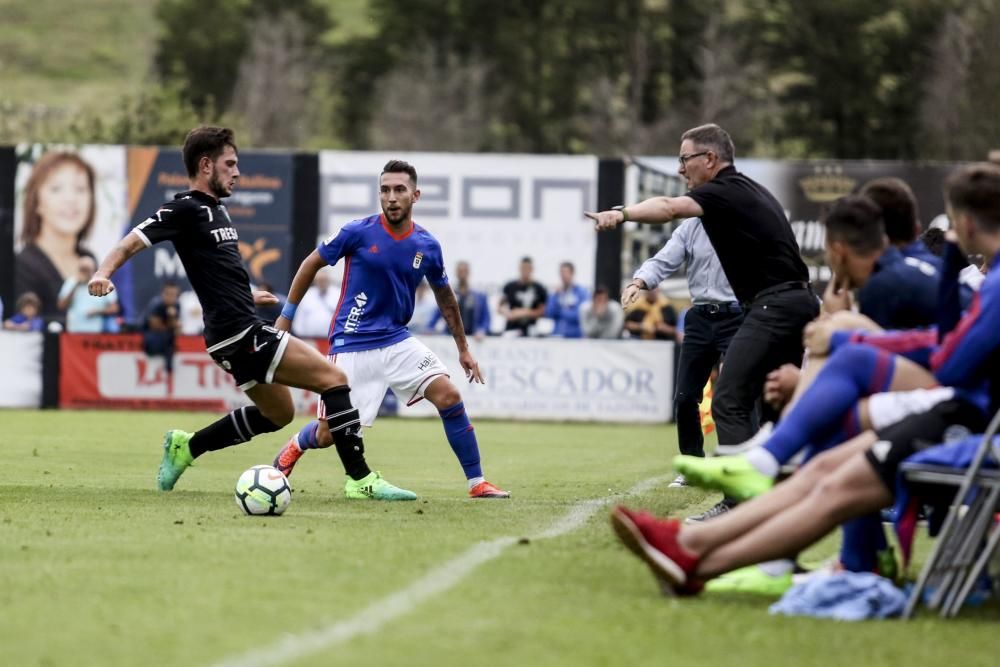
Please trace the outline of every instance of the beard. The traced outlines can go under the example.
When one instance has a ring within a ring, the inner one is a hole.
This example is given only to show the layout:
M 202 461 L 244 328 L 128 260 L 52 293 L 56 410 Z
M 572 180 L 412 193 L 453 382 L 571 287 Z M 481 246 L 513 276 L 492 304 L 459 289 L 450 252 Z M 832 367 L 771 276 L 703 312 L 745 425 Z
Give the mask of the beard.
M 383 209 L 383 214 L 390 223 L 397 224 L 409 218 L 412 207 L 401 207 L 394 214 L 387 209 Z
M 220 199 L 231 195 L 231 190 L 219 179 L 217 171 L 213 171 L 213 173 L 209 180 L 208 185 L 213 194 Z

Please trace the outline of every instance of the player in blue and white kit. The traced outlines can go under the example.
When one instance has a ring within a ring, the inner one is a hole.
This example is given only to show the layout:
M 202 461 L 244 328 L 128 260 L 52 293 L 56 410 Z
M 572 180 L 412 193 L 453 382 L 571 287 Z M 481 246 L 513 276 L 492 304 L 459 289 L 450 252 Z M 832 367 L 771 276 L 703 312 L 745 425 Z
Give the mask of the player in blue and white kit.
M 510 495 L 483 478 L 477 441 L 459 392 L 443 364 L 431 350 L 408 333 L 407 324 L 412 316 L 417 286 L 426 278 L 459 350 L 459 360 L 470 382 L 484 382 L 478 366 L 468 348 L 459 307 L 445 272 L 440 244 L 428 231 L 412 222 L 412 206 L 420 197 L 415 169 L 405 161 L 393 160 L 386 164 L 380 176 L 380 200 L 383 213 L 350 222 L 324 241 L 300 266 L 289 290 L 287 302 L 275 326 L 288 332 L 298 303 L 320 269 L 344 259 L 344 273 L 340 299 L 330 327 L 330 359 L 349 377 L 353 400 L 360 413 L 362 426 L 371 426 L 388 387 L 409 405 L 426 398 L 438 409 L 449 442 L 467 477 L 471 498 L 506 498 Z M 292 438 L 277 455 L 273 464 L 288 475 L 305 450 L 326 447 L 333 443 L 328 434 L 313 421 Z M 395 500 L 416 499 L 416 494 L 398 488 L 386 496 L 355 483 L 349 470 L 345 495 Z M 319 417 L 323 419 L 323 405 L 318 405 Z

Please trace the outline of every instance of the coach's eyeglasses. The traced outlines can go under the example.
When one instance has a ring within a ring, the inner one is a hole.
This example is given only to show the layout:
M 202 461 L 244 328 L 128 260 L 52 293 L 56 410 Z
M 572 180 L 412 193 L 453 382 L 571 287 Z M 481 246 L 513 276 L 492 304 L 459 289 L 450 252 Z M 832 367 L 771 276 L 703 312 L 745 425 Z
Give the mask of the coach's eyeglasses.
M 703 151 L 686 155 L 680 155 L 678 158 L 679 163 L 682 167 L 686 166 L 686 162 L 696 157 L 706 155 L 712 151 Z

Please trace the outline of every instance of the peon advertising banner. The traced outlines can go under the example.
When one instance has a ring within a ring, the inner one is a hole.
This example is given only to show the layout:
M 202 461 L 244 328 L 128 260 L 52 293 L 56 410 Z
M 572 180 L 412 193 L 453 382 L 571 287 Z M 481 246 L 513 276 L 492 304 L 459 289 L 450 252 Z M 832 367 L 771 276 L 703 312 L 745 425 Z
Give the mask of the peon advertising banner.
M 277 293 L 286 293 L 290 280 L 290 257 L 292 242 L 292 156 L 288 154 L 244 151 L 239 154 L 241 176 L 232 196 L 224 200 L 239 236 L 239 247 L 251 280 L 255 284 L 267 281 Z M 132 227 L 140 223 L 176 194 L 188 189 L 188 181 L 180 150 L 130 146 L 128 150 L 128 209 Z M 170 242 L 155 245 L 131 259 L 123 269 L 126 285 L 120 285 L 121 277 L 115 282 L 122 290 L 122 301 L 128 304 L 131 320 L 138 322 L 151 300 L 159 294 L 160 285 L 166 280 L 175 280 L 184 291 L 189 288 L 185 270 Z
M 143 350 L 142 336 L 138 334 L 65 334 L 60 335 L 59 407 L 65 408 L 137 409 L 148 410 L 200 410 L 224 412 L 250 403 L 244 393 L 238 389 L 230 375 L 216 365 L 206 351 L 203 339 L 198 336 L 177 336 L 173 376 L 169 377 L 165 370 L 162 357 L 148 357 Z M 315 413 L 315 395 L 302 390 L 292 390 L 297 409 L 302 413 Z M 318 348 L 325 351 L 326 341 L 314 341 Z
M 420 339 L 445 363 L 461 391 L 471 417 L 525 420 L 580 421 L 642 423 L 664 423 L 672 418 L 674 343 L 659 341 L 598 341 L 582 339 L 531 339 L 489 338 L 469 343 L 486 381 L 483 385 L 465 383 L 453 338 L 444 336 L 425 336 Z M 434 417 L 437 411 L 426 400 L 402 408 L 409 397 L 400 397 L 399 415 L 405 417 Z
M 486 154 L 324 151 L 320 153 L 320 238 L 336 233 L 345 223 L 380 212 L 378 181 L 383 166 L 391 159 L 404 159 L 416 167 L 421 198 L 414 206 L 414 220 L 440 240 L 449 272 L 460 259 L 471 263 L 471 281 L 477 288 L 497 292 L 504 283 L 517 277 L 519 260 L 526 255 L 534 258 L 534 279 L 549 287 L 559 283 L 558 265 L 566 260 L 575 263 L 577 284 L 593 285 L 597 232 L 583 216 L 583 210 L 592 210 L 596 203 L 598 159 L 591 156 L 551 156 Z

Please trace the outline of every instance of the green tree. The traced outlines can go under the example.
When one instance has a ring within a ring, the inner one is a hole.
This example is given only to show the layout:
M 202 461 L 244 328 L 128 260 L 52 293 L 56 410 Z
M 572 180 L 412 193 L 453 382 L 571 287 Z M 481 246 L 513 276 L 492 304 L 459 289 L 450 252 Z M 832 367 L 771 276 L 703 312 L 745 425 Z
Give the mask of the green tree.
M 156 10 L 159 32 L 154 59 L 154 68 L 162 81 L 178 86 L 187 101 L 200 113 L 213 108 L 224 112 L 230 108 L 241 64 L 250 50 L 255 25 L 259 30 L 262 21 L 278 21 L 282 15 L 293 14 L 304 29 L 297 37 L 307 49 L 317 52 L 322 49 L 322 37 L 335 26 L 328 10 L 314 0 L 298 0 L 292 3 L 281 0 L 160 0 Z

